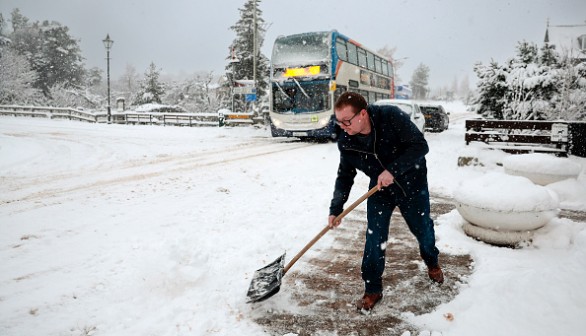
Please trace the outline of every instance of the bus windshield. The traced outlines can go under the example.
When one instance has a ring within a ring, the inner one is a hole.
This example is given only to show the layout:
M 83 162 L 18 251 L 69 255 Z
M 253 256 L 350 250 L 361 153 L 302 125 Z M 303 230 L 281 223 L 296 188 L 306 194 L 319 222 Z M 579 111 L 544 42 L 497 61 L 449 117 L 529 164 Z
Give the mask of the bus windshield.
M 277 38 L 273 47 L 272 62 L 275 65 L 300 65 L 310 63 L 322 63 L 330 58 L 330 33 L 325 32 L 319 33 L 307 33 L 281 37 Z
M 328 93 L 330 84 L 326 81 L 312 82 L 301 82 L 289 81 L 280 83 L 273 82 L 273 111 L 277 113 L 297 113 L 323 111 L 331 108 L 330 106 Z

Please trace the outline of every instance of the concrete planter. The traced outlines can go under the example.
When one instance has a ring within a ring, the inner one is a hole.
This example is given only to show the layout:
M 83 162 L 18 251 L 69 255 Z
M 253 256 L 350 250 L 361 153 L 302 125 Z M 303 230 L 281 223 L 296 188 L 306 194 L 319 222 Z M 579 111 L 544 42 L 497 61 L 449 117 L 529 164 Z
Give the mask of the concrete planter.
M 454 194 L 458 212 L 467 222 L 463 227 L 466 234 L 477 239 L 493 244 L 502 245 L 513 245 L 531 238 L 535 230 L 541 228 L 557 215 L 559 203 L 556 196 L 546 188 L 534 184 L 527 178 L 496 173 L 490 173 L 475 180 L 467 181 Z
M 467 235 L 476 239 L 493 245 L 504 246 L 515 246 L 524 241 L 530 241 L 533 236 L 533 231 L 500 231 L 484 228 L 465 222 L 462 228 Z
M 503 166 L 507 174 L 515 176 L 522 176 L 528 178 L 534 183 L 543 186 L 571 178 L 577 178 L 581 171 L 580 165 L 565 158 L 560 158 L 545 154 L 534 153 L 534 154 L 513 155 L 503 160 Z
M 550 209 L 523 211 L 505 211 L 487 208 L 483 208 L 472 206 L 461 202 L 457 202 L 457 209 L 463 218 L 475 225 L 489 229 L 500 231 L 531 231 L 542 227 L 556 216 L 556 209 Z

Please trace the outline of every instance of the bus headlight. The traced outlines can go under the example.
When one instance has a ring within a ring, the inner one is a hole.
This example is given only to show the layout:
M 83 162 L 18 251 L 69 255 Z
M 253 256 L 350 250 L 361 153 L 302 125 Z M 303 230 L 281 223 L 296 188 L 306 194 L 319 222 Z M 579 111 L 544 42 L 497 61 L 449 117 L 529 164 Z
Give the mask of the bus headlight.
M 320 127 L 320 128 L 328 126 L 330 119 L 330 117 L 325 117 L 327 118 L 320 118 L 318 122 L 318 127 Z
M 280 120 L 275 118 L 271 118 L 271 120 L 274 126 L 278 128 L 280 128 L 283 124 L 284 123 Z

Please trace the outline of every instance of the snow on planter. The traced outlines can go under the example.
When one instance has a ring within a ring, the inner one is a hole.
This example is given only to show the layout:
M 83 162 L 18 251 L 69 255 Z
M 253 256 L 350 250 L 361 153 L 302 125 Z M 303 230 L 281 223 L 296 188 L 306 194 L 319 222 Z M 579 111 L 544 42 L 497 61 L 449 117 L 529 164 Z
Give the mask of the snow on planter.
M 525 177 L 507 175 L 500 173 L 489 173 L 479 178 L 467 181 L 456 190 L 454 194 L 458 212 L 468 223 L 463 226 L 464 231 L 470 236 L 489 243 L 501 245 L 512 245 L 531 238 L 533 231 L 543 226 L 557 215 L 559 203 L 557 196 L 546 188 L 535 184 Z
M 545 185 L 571 178 L 577 178 L 581 171 L 581 166 L 577 163 L 573 162 L 566 158 L 561 158 L 546 154 L 536 153 L 532 154 L 512 155 L 503 160 L 503 165 L 507 174 L 526 177 L 535 183 L 541 185 Z

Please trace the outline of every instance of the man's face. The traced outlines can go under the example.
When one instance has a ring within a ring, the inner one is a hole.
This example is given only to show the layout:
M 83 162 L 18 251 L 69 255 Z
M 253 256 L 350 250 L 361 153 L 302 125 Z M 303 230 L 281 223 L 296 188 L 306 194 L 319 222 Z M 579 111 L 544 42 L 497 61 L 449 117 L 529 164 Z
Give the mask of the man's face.
M 338 124 L 344 131 L 350 135 L 354 135 L 360 133 L 364 128 L 364 124 L 365 120 L 364 116 L 367 114 L 364 109 L 360 111 L 355 111 L 354 107 L 350 105 L 347 105 L 335 111 L 335 115 Z

